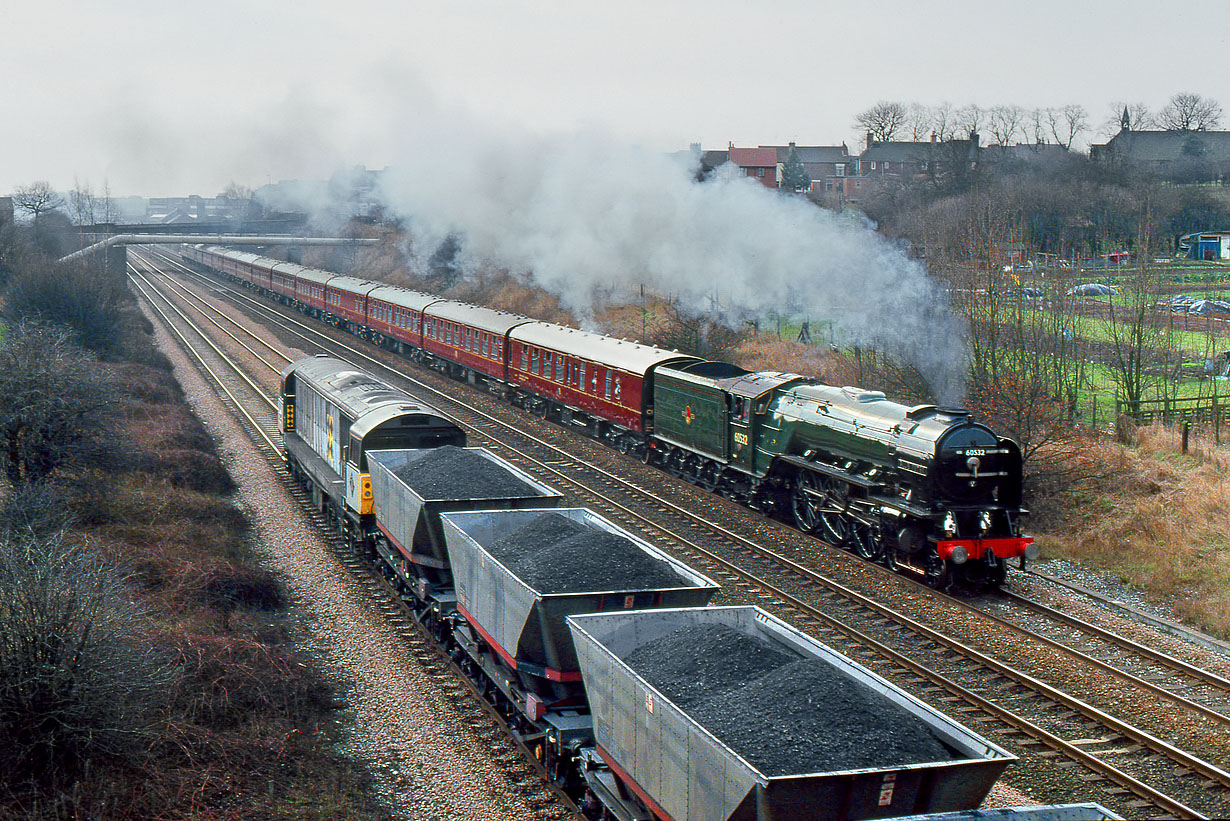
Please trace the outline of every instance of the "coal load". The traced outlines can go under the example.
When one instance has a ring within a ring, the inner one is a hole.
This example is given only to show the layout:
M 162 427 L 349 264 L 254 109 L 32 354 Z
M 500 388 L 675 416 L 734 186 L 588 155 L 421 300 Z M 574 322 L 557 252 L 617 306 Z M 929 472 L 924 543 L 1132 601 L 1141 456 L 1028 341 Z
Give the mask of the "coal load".
M 636 649 L 624 661 L 688 713 L 692 718 L 765 775 L 778 776 L 860 769 L 890 768 L 959 758 L 926 724 L 895 703 L 821 659 L 793 657 L 756 638 L 721 625 L 696 625 L 676 632 Z M 725 668 L 751 672 L 741 679 Z
M 702 627 L 691 627 L 679 630 L 643 645 L 630 653 L 624 661 L 678 706 L 685 709 L 721 690 L 755 679 L 798 658 L 760 640 L 752 638 L 728 626 L 715 624 Z
M 608 591 L 628 591 L 683 587 L 686 583 L 670 566 L 650 555 L 627 538 L 583 524 L 558 513 L 548 512 L 535 517 L 527 524 L 489 545 L 485 549 L 519 579 L 541 594 L 555 594 Z
M 450 445 L 433 449 L 425 455 L 407 463 L 395 470 L 395 474 L 421 497 L 428 500 L 490 499 L 535 496 L 539 493 L 500 465 L 477 452 Z

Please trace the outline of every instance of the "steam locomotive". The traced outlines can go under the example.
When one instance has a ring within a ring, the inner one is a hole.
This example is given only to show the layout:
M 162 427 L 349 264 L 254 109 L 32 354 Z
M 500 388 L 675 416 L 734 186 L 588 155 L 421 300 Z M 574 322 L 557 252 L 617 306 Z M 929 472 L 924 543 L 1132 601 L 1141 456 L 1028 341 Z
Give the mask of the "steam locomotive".
M 1022 534 L 1020 447 L 974 420 L 967 410 L 923 405 L 911 408 L 887 400 L 882 393 L 850 387 L 831 387 L 796 374 L 746 371 L 738 367 L 378 283 L 218 247 L 189 246 L 184 259 L 230 277 L 268 297 L 490 392 L 534 413 L 605 442 L 694 483 L 791 522 L 861 556 L 916 575 L 935 587 L 1001 585 L 1011 559 L 1023 564 L 1037 553 L 1032 539 Z
M 724 362 L 659 367 L 655 384 L 655 430 L 647 449 L 650 461 L 699 484 L 764 510 L 777 510 L 806 532 L 815 533 L 834 544 L 846 546 L 862 558 L 917 572 L 935 587 L 946 587 L 956 580 L 983 585 L 1002 585 L 1009 559 L 1036 555 L 1031 538 L 1020 535 L 1022 459 L 1018 445 L 974 421 L 968 410 L 921 405 L 910 408 L 890 401 L 881 392 L 827 386 L 797 375 L 772 372 L 751 373 Z

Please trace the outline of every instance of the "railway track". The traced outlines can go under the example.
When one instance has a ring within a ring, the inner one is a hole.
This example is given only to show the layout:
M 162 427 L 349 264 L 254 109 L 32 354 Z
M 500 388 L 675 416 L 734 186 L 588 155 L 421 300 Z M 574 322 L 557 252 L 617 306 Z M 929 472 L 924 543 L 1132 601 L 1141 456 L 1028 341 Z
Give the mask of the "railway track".
M 485 439 L 484 445 L 622 525 L 700 564 L 723 583 L 727 599 L 761 604 L 962 719 L 979 724 L 978 730 L 1022 753 L 1022 764 L 1042 785 L 1053 781 L 1056 797 L 1041 800 L 1063 801 L 1093 792 L 1130 817 L 1202 817 L 1202 813 L 1224 816 L 1230 790 L 1230 773 L 1153 732 L 1110 714 L 1111 696 L 1093 689 L 1077 696 L 1042 680 L 1051 674 L 1007 662 L 1008 645 L 1046 647 L 1042 660 L 1058 668 L 1085 665 L 1089 680 L 1115 682 L 1116 697 L 1125 702 L 1121 681 L 1136 689 L 1132 698 L 1152 709 L 1165 700 L 1164 716 L 1201 716 L 1200 721 L 1218 722 L 1225 717 L 1213 706 L 1206 715 L 1176 695 L 1139 686 L 1133 679 L 1144 679 L 1021 626 L 1016 617 L 1002 618 L 965 603 L 957 602 L 861 563 L 845 562 L 860 587 L 868 578 L 876 591 L 869 596 L 815 569 L 815 541 L 709 496 L 699 505 L 715 515 L 697 516 L 695 494 L 670 482 L 651 490 L 637 467 L 592 443 L 579 448 L 592 457 L 586 460 L 545 440 L 553 431 L 513 411 L 514 421 L 468 407 L 482 397 L 470 391 L 464 405 L 453 398 L 455 382 L 431 376 L 388 353 L 360 345 L 351 336 L 339 340 L 312 321 L 294 319 L 281 332 L 304 335 L 315 346 L 342 346 L 347 357 L 363 359 L 368 368 L 392 368 L 384 373 L 412 381 L 411 389 Z M 286 317 L 244 292 L 229 291 L 227 298 L 265 316 Z M 877 600 L 887 592 L 904 603 L 890 608 Z M 960 636 L 931 628 L 925 622 L 942 623 Z M 601 468 L 596 462 L 616 463 L 618 472 Z M 710 520 L 719 517 L 734 524 L 724 528 Z M 842 567 L 844 554 L 838 553 L 833 565 Z M 219 296 L 226 290 L 206 279 Z
M 391 586 L 339 536 L 336 525 L 321 512 L 318 501 L 285 470 L 285 459 L 281 452 L 278 404 L 214 341 L 180 303 L 170 297 L 142 271 L 132 267 L 129 276 L 136 291 L 217 391 L 217 395 L 274 471 L 282 488 L 292 497 L 325 538 L 331 551 L 387 622 L 393 626 L 416 662 L 430 677 L 474 737 L 482 741 L 491 759 L 499 764 L 517 792 L 544 819 L 579 818 L 581 814 L 568 796 L 559 790 L 528 749 L 509 731 L 503 718 L 436 644 Z M 254 347 L 212 319 L 209 323 L 248 354 L 276 372 L 280 369 Z

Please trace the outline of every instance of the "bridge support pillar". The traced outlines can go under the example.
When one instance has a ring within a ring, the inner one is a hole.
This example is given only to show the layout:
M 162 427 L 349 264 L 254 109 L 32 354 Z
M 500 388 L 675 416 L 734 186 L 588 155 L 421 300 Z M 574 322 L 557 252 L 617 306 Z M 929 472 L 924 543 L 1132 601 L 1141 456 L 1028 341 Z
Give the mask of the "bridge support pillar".
M 127 245 L 121 243 L 111 246 L 106 249 L 106 260 L 105 269 L 108 274 L 124 279 L 127 274 Z

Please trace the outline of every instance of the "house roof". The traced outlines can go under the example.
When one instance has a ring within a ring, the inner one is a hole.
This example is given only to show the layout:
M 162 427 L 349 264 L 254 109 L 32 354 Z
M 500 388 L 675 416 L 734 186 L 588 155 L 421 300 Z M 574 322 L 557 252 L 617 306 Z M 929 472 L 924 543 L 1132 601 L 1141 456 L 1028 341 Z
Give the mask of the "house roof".
M 812 163 L 837 163 L 849 161 L 849 155 L 847 147 L 843 144 L 835 146 L 794 146 L 800 161 L 805 164 Z M 783 163 L 787 161 L 792 147 L 788 146 L 761 146 L 761 148 L 772 148 L 776 153 L 777 161 Z
M 934 159 L 940 162 L 951 162 L 959 157 L 960 152 L 964 151 L 968 160 L 972 162 L 978 159 L 978 141 L 975 134 L 973 139 L 950 140 L 939 142 L 914 142 L 904 141 L 874 142 L 858 157 L 862 160 L 869 160 L 885 162 L 922 162 Z
M 770 148 L 739 148 L 731 147 L 728 152 L 730 161 L 741 167 L 775 167 L 778 161 L 776 149 Z
M 1052 167 L 1072 156 L 1072 152 L 1057 143 L 1020 143 L 1012 146 L 988 145 L 983 147 L 981 160 L 993 163 L 1004 162 L 1046 167 Z
M 939 144 L 927 142 L 888 141 L 890 142 L 874 142 L 860 154 L 860 159 L 895 162 L 920 162 L 928 159 Z
M 1136 131 L 1122 130 L 1107 143 L 1103 150 L 1117 156 L 1139 162 L 1175 162 L 1187 160 L 1203 160 L 1221 163 L 1230 161 L 1230 131 Z

